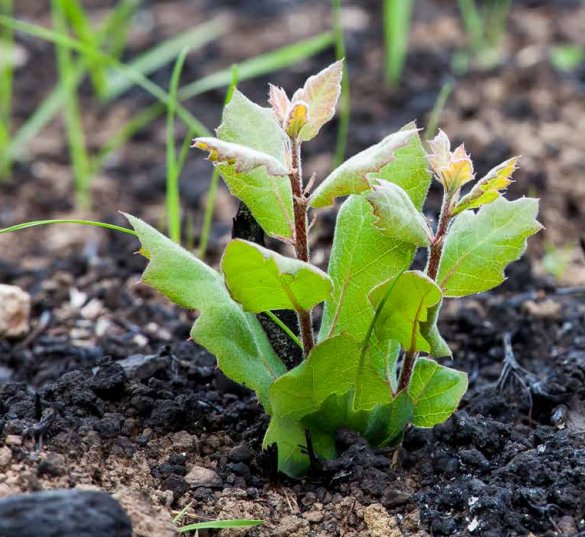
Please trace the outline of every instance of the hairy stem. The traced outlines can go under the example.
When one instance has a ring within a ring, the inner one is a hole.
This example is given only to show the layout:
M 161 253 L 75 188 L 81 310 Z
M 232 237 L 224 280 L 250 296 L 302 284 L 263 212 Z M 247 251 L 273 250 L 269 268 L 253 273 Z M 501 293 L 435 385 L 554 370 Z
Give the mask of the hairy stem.
M 451 212 L 451 203 L 453 198 L 451 194 L 445 191 L 444 195 L 437 229 L 430 246 L 429 251 L 429 255 L 425 271 L 428 277 L 435 281 L 437 276 L 439 264 L 443 248 L 445 237 L 452 217 Z M 400 374 L 398 386 L 398 393 L 408 387 L 416 361 L 420 353 L 413 351 L 406 352 Z
M 438 226 L 430 247 L 427 265 L 425 271 L 428 277 L 435 281 L 436 279 L 440 260 L 443 248 L 445 238 L 452 215 L 450 210 L 452 197 L 446 193 L 445 194 L 443 200 Z
M 300 143 L 296 140 L 291 138 L 292 156 L 292 170 L 290 176 L 293 198 L 293 202 L 295 225 L 295 251 L 297 259 L 309 263 L 308 226 L 307 203 L 303 190 L 304 186 L 303 182 L 301 156 L 300 153 Z M 305 357 L 314 346 L 314 339 L 311 310 L 307 311 L 298 311 L 299 324 Z

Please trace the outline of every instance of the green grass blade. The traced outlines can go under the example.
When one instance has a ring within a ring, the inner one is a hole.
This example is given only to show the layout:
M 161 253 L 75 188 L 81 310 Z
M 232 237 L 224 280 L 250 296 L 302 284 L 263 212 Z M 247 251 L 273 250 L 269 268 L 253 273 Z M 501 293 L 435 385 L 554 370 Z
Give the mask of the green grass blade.
M 59 83 L 63 88 L 66 95 L 64 114 L 74 178 L 75 191 L 78 204 L 82 207 L 88 207 L 91 201 L 90 186 L 91 179 L 89 167 L 89 161 L 83 128 L 77 92 L 78 84 L 74 69 L 74 64 L 70 49 L 58 43 L 56 47 Z M 53 0 L 52 5 L 54 27 L 61 33 L 67 32 L 65 0 Z
M 154 47 L 127 64 L 129 68 L 144 75 L 149 75 L 170 62 L 184 49 L 196 50 L 201 48 L 225 34 L 228 29 L 222 16 L 165 41 Z M 117 72 L 109 76 L 106 96 L 107 100 L 113 100 L 131 87 L 132 83 L 128 78 Z
M 469 44 L 470 49 L 475 53 L 476 53 L 482 50 L 484 41 L 484 20 L 474 0 L 458 0 L 458 5 L 464 28 Z
M 0 57 L 0 147 L 6 148 L 11 140 L 13 78 L 14 70 L 12 54 L 14 46 L 14 33 L 13 29 L 2 26 L 0 29 L 0 46 L 1 56 L 5 58 L 4 62 Z M 0 178 L 8 177 L 11 167 L 11 159 L 9 155 L 2 155 L 0 163 Z M 0 14 L 10 16 L 13 11 L 13 0 L 0 0 Z
M 181 214 L 180 203 L 179 182 L 180 170 L 176 156 L 175 139 L 175 115 L 177 104 L 177 93 L 181 74 L 188 51 L 188 49 L 183 49 L 176 61 L 172 74 L 169 89 L 169 94 L 170 98 L 167 108 L 166 139 L 166 158 L 167 174 L 166 203 L 169 237 L 175 242 L 180 244 L 181 238 Z
M 219 529 L 240 528 L 257 526 L 265 523 L 263 520 L 252 520 L 234 519 L 232 520 L 218 520 L 191 524 L 178 529 L 179 533 L 185 533 L 190 531 L 194 531 L 202 529 Z
M 294 334 L 286 324 L 271 311 L 265 311 L 266 315 L 285 332 L 288 336 L 299 348 L 303 349 L 302 343 L 298 337 Z
M 385 60 L 385 72 L 387 83 L 391 86 L 395 86 L 399 83 L 404 67 L 406 56 L 414 0 L 384 0 L 384 20 L 385 42 L 386 53 Z
M 426 129 L 424 135 L 425 140 L 429 140 L 435 136 L 444 109 L 448 99 L 455 86 L 452 81 L 448 81 L 443 84 L 431 111 Z
M 20 21 L 8 17 L 0 16 L 0 23 L 42 39 L 55 43 L 92 57 L 100 58 L 110 66 L 124 75 L 141 87 L 166 106 L 168 106 L 169 96 L 163 89 L 140 73 L 135 71 L 107 54 L 97 51 L 70 37 L 62 33 L 49 30 L 41 26 Z M 177 105 L 177 114 L 180 119 L 199 136 L 209 135 L 209 131 L 185 108 L 181 105 Z
M 136 232 L 133 230 L 112 224 L 96 221 L 73 219 L 52 219 L 50 220 L 45 220 L 31 221 L 19 224 L 6 228 L 0 229 L 0 234 L 18 231 L 35 227 L 40 226 L 56 224 L 76 224 L 85 225 L 102 228 L 113 230 L 136 236 Z
M 200 242 L 197 255 L 202 261 L 205 257 L 209 240 L 216 200 L 220 174 L 215 167 L 212 175 L 207 197 L 207 201 L 205 209 L 200 237 Z M 231 81 L 225 96 L 224 107 L 230 102 L 234 91 L 238 83 L 239 69 L 237 65 L 233 65 L 231 69 Z
M 302 60 L 315 55 L 333 44 L 333 33 L 325 32 L 314 37 L 262 54 L 238 64 L 238 77 L 240 82 L 270 73 L 294 64 Z M 202 78 L 181 88 L 178 95 L 181 101 L 192 98 L 208 91 L 229 86 L 231 79 L 231 69 L 227 68 Z
M 95 50 L 99 50 L 99 37 L 97 32 L 93 29 L 90 21 L 79 0 L 68 0 L 63 4 L 63 9 L 71 27 L 81 42 Z M 101 98 L 104 94 L 106 89 L 106 78 L 105 67 L 103 63 L 95 58 L 89 58 L 87 63 L 95 93 Z
M 13 159 L 18 157 L 31 141 L 53 118 L 65 103 L 65 92 L 62 86 L 56 85 L 53 89 L 11 139 L 0 158 L 0 169 L 5 166 Z M 117 34 L 121 20 L 130 15 L 141 0 L 125 0 L 114 10 L 109 15 L 98 33 L 100 44 L 111 34 Z M 79 84 L 86 72 L 87 68 L 85 61 L 81 58 L 77 63 L 75 70 L 75 85 Z M 92 169 L 92 174 L 98 170 Z
M 350 85 L 348 64 L 346 59 L 344 63 L 344 70 L 341 85 L 339 120 L 334 161 L 334 167 L 338 167 L 345 159 L 345 155 L 349 130 L 350 113 L 351 109 L 350 96 Z M 342 23 L 342 0 L 333 0 L 334 31 L 336 59 L 339 60 L 346 57 L 346 51 L 344 33 Z
M 119 59 L 126 46 L 130 25 L 135 12 L 142 0 L 121 0 L 110 14 L 106 23 L 98 32 L 98 38 L 102 43 L 104 34 L 105 29 L 108 36 L 108 50 L 110 55 L 114 58 Z

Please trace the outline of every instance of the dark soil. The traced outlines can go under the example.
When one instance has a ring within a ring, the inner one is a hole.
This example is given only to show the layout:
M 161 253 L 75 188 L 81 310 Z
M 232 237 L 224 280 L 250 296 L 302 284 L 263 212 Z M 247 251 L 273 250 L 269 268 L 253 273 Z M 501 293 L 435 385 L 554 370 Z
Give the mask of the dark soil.
M 469 373 L 470 389 L 456 415 L 433 430 L 409 430 L 399 450 L 373 450 L 351 432 L 339 432 L 339 457 L 309 479 L 295 482 L 274 474 L 274 457 L 259 448 L 268 421 L 252 394 L 224 378 L 207 352 L 188 340 L 194 315 L 177 309 L 138 281 L 144 264 L 131 237 L 71 227 L 56 227 L 1 238 L 0 281 L 25 288 L 33 298 L 33 329 L 22 341 L 0 341 L 0 497 L 22 492 L 75 487 L 110 491 L 130 514 L 136 535 L 173 536 L 171 513 L 189 505 L 188 517 L 264 518 L 265 526 L 233 534 L 267 536 L 421 536 L 425 535 L 542 536 L 585 534 L 585 317 L 583 252 L 576 246 L 563 277 L 564 288 L 542 272 L 543 241 L 576 244 L 585 229 L 585 192 L 582 145 L 585 134 L 585 97 L 582 72 L 561 76 L 548 66 L 546 47 L 554 42 L 583 41 L 585 6 L 582 2 L 519 2 L 515 3 L 503 66 L 489 72 L 473 71 L 460 78 L 441 123 L 453 138 L 467 141 L 480 173 L 514 153 L 524 155 L 512 196 L 535 192 L 542 197 L 542 220 L 547 229 L 532 245 L 527 257 L 510 268 L 508 281 L 496 292 L 446 303 L 441 330 L 455 352 L 451 365 Z M 403 89 L 390 93 L 382 86 L 378 2 L 349 2 L 348 58 L 352 80 L 352 126 L 350 155 L 414 118 L 425 120 L 443 81 L 450 77 L 449 56 L 462 43 L 451 2 L 421 0 L 416 15 Z M 330 20 L 326 3 L 265 1 L 197 3 L 178 1 L 149 3 L 156 30 L 132 42 L 132 53 L 221 12 L 233 18 L 236 30 L 224 42 L 212 44 L 188 63 L 185 80 L 327 28 Z M 124 224 L 116 209 L 123 209 L 158 223 L 164 203 L 164 123 L 157 122 L 128 145 L 96 180 L 93 217 Z M 0 188 L 0 227 L 28 219 L 74 215 L 65 137 L 57 121 L 30 150 L 30 161 L 17 164 L 12 181 Z M 27 71 L 18 73 L 17 115 L 24 120 L 54 81 L 50 48 L 24 37 L 19 42 L 34 56 Z M 183 185 L 185 210 L 199 224 L 209 176 L 208 165 L 194 155 L 186 166 Z M 107 135 L 116 115 L 140 109 L 148 100 L 135 89 L 110 109 L 88 105 L 87 122 L 95 143 Z M 218 256 L 230 234 L 236 205 L 222 190 L 211 245 L 212 258 Z M 332 59 L 331 51 L 272 77 L 289 90 Z M 335 135 L 334 123 L 310 149 L 306 167 L 324 176 Z M 218 123 L 222 90 L 198 97 L 189 106 L 209 127 Z M 325 214 L 319 219 L 314 258 L 323 265 L 332 232 L 332 214 Z M 47 13 L 37 2 L 22 1 L 17 8 L 34 20 L 47 21 Z M 255 99 L 264 100 L 265 79 L 243 83 L 241 89 Z M 154 79 L 166 86 L 170 72 L 163 69 Z M 110 2 L 91 2 L 97 12 Z M 437 208 L 433 190 L 429 215 Z

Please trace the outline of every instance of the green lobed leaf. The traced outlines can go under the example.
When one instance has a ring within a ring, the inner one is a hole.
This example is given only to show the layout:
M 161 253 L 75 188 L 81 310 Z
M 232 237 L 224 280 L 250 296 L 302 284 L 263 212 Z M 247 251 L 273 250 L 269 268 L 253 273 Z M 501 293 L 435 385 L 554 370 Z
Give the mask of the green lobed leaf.
M 482 206 L 477 213 L 465 211 L 456 218 L 446 237 L 438 271 L 437 281 L 446 297 L 460 297 L 488 290 L 502 283 L 505 279 L 504 270 L 507 264 L 519 258 L 525 250 L 527 238 L 540 230 L 542 226 L 536 219 L 538 208 L 538 200 L 533 198 L 522 198 L 512 202 L 500 197 L 488 205 Z
M 369 292 L 377 285 L 395 276 L 410 266 L 415 250 L 413 245 L 390 238 L 383 232 L 375 227 L 375 218 L 372 208 L 365 198 L 358 196 L 352 196 L 342 206 L 338 215 L 328 271 L 334 283 L 333 297 L 326 302 L 319 336 L 320 340 L 345 331 L 360 342 L 365 337 L 374 314 L 374 309 L 368 299 Z
M 317 429 L 310 428 L 291 418 L 272 417 L 263 441 L 263 448 L 265 449 L 276 442 L 278 453 L 278 469 L 290 477 L 295 478 L 301 477 L 306 474 L 310 466 L 310 461 L 307 451 L 306 429 L 310 430 L 312 444 L 315 454 L 322 460 L 332 459 L 337 455 L 335 447 L 335 436 Z
M 390 386 L 379 376 L 370 363 L 361 359 L 361 346 L 355 339 L 345 333 L 327 339 L 314 347 L 307 358 L 298 366 L 281 377 L 273 384 L 270 393 L 274 415 L 300 420 L 317 411 L 331 395 L 343 396 L 359 387 L 367 396 L 362 397 L 363 406 L 369 408 L 391 401 Z
M 400 148 L 407 146 L 408 142 L 417 135 L 417 131 L 414 127 L 391 134 L 378 143 L 352 157 L 337 168 L 316 188 L 309 200 L 309 205 L 314 208 L 319 208 L 331 205 L 336 197 L 358 194 L 371 190 L 372 186 L 370 181 L 372 177 L 395 181 L 388 177 L 399 171 L 395 167 L 393 172 L 382 172 L 395 158 Z
M 380 180 L 373 183 L 373 190 L 367 197 L 368 202 L 372 205 L 374 214 L 377 218 L 375 225 L 388 236 L 398 240 L 411 243 L 417 246 L 429 246 L 431 239 L 432 233 L 423 214 L 416 208 L 407 193 L 399 186 L 387 181 Z
M 292 98 L 292 104 L 303 102 L 307 104 L 308 108 L 308 114 L 307 121 L 300 131 L 299 138 L 302 141 L 309 141 L 317 135 L 322 126 L 326 123 L 334 116 L 336 105 L 340 95 L 341 89 L 341 81 L 343 73 L 343 60 L 339 60 L 323 70 L 319 73 L 308 78 L 303 87 L 295 92 Z
M 199 137 L 194 140 L 193 147 L 209 152 L 209 160 L 215 163 L 224 163 L 233 164 L 235 172 L 239 174 L 243 174 L 251 171 L 259 167 L 264 167 L 269 175 L 276 176 L 285 176 L 289 171 L 285 165 L 269 154 L 248 147 L 244 145 L 224 141 L 211 137 Z
M 227 376 L 255 391 L 261 404 L 270 413 L 269 389 L 274 380 L 286 372 L 286 368 L 272 348 L 255 314 L 247 313 L 231 298 L 221 275 L 149 225 L 136 217 L 125 215 L 136 232 L 142 245 L 141 253 L 150 260 L 141 280 L 156 289 L 180 306 L 199 311 L 199 316 L 191 331 L 192 338 L 216 356 L 219 366 Z
M 237 239 L 228 244 L 221 262 L 221 269 L 224 274 L 227 286 L 233 298 L 243 306 L 245 310 L 257 313 L 279 309 L 308 310 L 328 298 L 332 291 L 333 283 L 328 275 L 312 265 L 277 253 L 248 241 Z
M 259 168 L 239 174 L 234 164 L 219 164 L 218 168 L 232 194 L 242 200 L 250 209 L 255 218 L 268 235 L 276 237 L 293 238 L 294 232 L 294 225 L 292 193 L 289 178 L 285 176 L 270 176 L 264 168 Z M 221 126 L 217 129 L 217 136 L 220 140 L 242 145 L 269 155 L 282 163 L 286 170 L 290 169 L 289 156 L 289 141 L 271 109 L 258 106 L 236 89 L 230 102 L 224 109 Z
M 369 295 L 372 304 L 376 309 L 386 294 L 388 287 L 393 286 L 393 290 L 386 301 L 380 313 L 375 329 L 381 338 L 399 341 L 403 349 L 412 352 L 422 351 L 431 352 L 431 346 L 421 331 L 421 324 L 429 320 L 428 310 L 438 304 L 443 297 L 440 289 L 433 280 L 420 271 L 408 271 L 383 283 L 375 288 Z
M 412 423 L 419 427 L 431 427 L 445 421 L 456 409 L 467 388 L 467 374 L 441 365 L 432 360 L 420 357 L 416 362 L 408 389 L 408 394 L 414 406 L 412 418 Z

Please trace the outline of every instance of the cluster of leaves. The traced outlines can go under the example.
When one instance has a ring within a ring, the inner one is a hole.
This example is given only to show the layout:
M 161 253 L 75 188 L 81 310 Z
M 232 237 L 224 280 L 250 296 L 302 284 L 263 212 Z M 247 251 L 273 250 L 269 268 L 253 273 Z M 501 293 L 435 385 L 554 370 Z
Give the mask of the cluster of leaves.
M 450 417 L 467 388 L 467 376 L 432 359 L 451 355 L 436 323 L 444 297 L 460 297 L 494 288 L 504 280 L 504 267 L 523 253 L 527 238 L 542 227 L 536 220 L 538 200 L 526 198 L 508 202 L 500 193 L 509 185 L 517 160 L 511 159 L 494 168 L 462 197 L 460 188 L 474 180 L 473 165 L 463 146 L 453 149 L 443 131 L 431 142 L 428 155 L 413 123 L 342 163 L 313 190 L 302 182 L 300 145 L 312 139 L 334 114 L 342 73 L 341 61 L 312 77 L 290 99 L 283 89 L 270 86 L 269 108 L 258 106 L 236 90 L 227 105 L 216 138 L 197 138 L 195 146 L 208 152 L 233 194 L 246 204 L 266 234 L 295 246 L 296 259 L 237 238 L 228 244 L 217 272 L 138 218 L 127 216 L 142 244 L 141 252 L 150 260 L 142 280 L 184 307 L 200 311 L 192 330 L 192 338 L 216 356 L 220 367 L 227 376 L 253 390 L 271 419 L 263 445 L 277 444 L 280 470 L 294 477 L 307 472 L 311 455 L 324 458 L 335 457 L 335 432 L 344 426 L 360 432 L 372 445 L 380 446 L 399 441 L 407 424 L 428 428 Z M 289 309 L 298 314 L 304 348 L 302 362 L 289 370 L 270 344 L 256 314 Z M 327 273 L 308 263 L 307 212 L 332 205 L 340 196 L 346 198 L 339 210 Z M 421 212 L 433 175 L 444 187 L 443 207 L 435 230 Z M 426 271 L 409 270 L 418 247 L 429 249 Z M 320 303 L 324 303 L 320 328 L 313 340 L 310 312 Z

